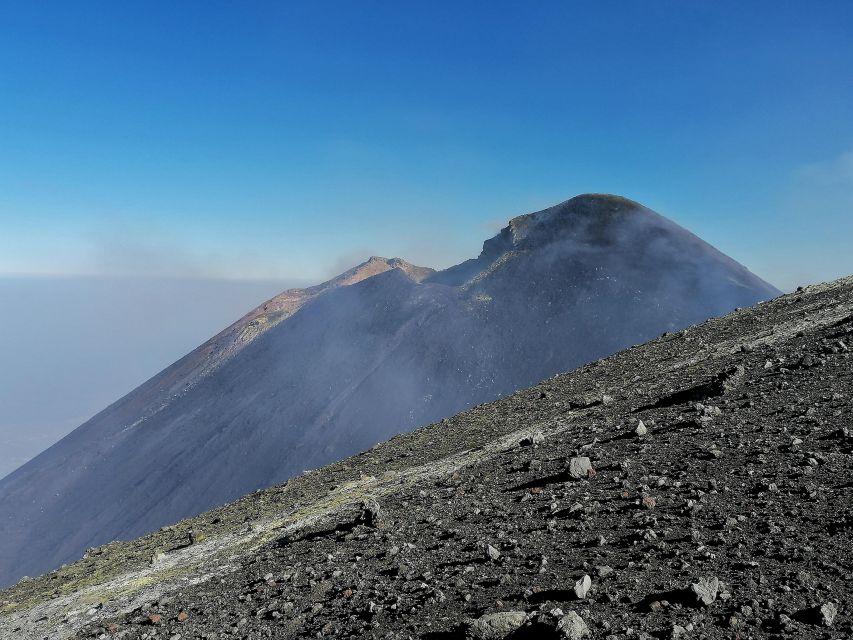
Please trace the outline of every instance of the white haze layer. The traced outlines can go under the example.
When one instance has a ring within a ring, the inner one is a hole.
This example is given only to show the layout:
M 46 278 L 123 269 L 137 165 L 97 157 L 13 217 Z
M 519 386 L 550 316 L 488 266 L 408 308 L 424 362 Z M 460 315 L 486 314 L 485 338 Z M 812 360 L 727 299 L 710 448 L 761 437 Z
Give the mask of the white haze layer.
M 141 278 L 0 278 L 0 477 L 4 476 L 64 436 L 80 424 L 269 297 L 297 283 L 277 281 Z

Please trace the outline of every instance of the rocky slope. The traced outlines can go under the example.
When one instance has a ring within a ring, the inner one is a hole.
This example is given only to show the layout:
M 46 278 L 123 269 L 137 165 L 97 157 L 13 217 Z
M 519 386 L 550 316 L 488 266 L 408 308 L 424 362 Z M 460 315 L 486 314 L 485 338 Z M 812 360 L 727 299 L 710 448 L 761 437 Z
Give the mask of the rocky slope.
M 91 550 L 83 560 L 0 593 L 0 636 L 13 638 L 424 638 L 845 638 L 853 635 L 850 545 L 853 541 L 853 366 L 853 277 L 803 290 L 660 338 L 376 446 L 369 451 L 129 543 L 117 543 Z
M 513 219 L 500 234 L 486 242 L 479 257 L 439 273 L 397 260 L 374 259 L 317 288 L 289 291 L 272 300 L 95 417 L 46 452 L 0 482 L 0 584 L 8 584 L 25 574 L 34 576 L 80 556 L 86 548 L 117 539 L 129 539 L 352 454 L 403 431 L 408 431 L 650 338 L 776 295 L 776 290 L 681 227 L 634 202 L 614 196 L 582 196 L 546 210 Z

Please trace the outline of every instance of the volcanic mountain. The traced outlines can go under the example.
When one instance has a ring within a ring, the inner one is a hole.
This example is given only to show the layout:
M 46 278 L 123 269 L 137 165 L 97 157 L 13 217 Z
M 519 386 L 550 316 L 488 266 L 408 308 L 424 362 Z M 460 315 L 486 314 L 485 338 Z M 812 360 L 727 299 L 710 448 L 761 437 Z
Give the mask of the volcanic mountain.
M 81 555 L 85 549 L 117 539 L 132 538 L 365 449 L 396 434 L 413 429 L 659 335 L 775 296 L 780 292 L 686 230 L 635 202 L 614 195 L 583 195 L 537 213 L 516 217 L 495 237 L 485 242 L 480 256 L 440 272 L 414 266 L 398 259 L 373 258 L 327 283 L 307 289 L 287 291 L 270 300 L 108 408 L 0 482 L 0 584 L 44 572 Z

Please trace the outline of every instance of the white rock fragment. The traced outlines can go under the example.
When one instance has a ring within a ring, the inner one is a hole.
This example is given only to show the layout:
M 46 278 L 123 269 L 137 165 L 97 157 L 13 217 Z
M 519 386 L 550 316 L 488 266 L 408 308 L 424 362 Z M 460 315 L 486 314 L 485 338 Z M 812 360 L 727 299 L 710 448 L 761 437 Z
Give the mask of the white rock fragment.
M 577 457 L 571 457 L 569 464 L 569 474 L 571 477 L 576 479 L 587 478 L 593 471 L 590 459 L 584 456 Z
M 576 581 L 574 587 L 574 592 L 578 599 L 582 600 L 586 598 L 588 594 L 591 587 L 591 579 L 589 575 L 585 575 Z

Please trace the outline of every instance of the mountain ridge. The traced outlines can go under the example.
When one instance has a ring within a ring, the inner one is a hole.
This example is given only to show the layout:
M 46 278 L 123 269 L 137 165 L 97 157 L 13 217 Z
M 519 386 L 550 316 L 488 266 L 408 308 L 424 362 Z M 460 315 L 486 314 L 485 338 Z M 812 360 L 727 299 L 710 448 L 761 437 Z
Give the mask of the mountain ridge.
M 479 257 L 438 273 L 395 259 L 373 258 L 317 287 L 287 291 L 268 301 L 117 402 L 0 483 L 0 584 L 24 573 L 41 572 L 79 555 L 83 549 L 117 538 L 133 537 L 368 447 L 401 431 L 410 430 L 657 335 L 777 295 L 777 291 L 676 224 L 635 203 L 606 196 L 583 196 L 516 220 L 484 245 Z M 620 215 L 620 225 L 597 224 L 594 217 L 603 211 L 605 216 Z

